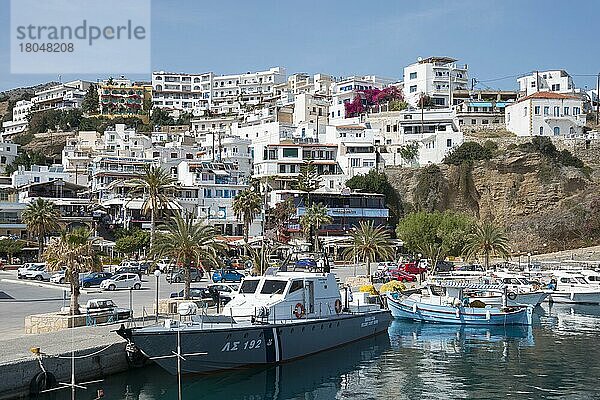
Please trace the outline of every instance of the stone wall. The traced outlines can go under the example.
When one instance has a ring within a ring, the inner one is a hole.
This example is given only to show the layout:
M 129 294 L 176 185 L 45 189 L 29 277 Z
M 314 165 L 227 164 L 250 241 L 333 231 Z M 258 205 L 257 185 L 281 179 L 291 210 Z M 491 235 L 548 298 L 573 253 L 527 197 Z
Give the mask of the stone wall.
M 25 334 L 38 334 L 58 331 L 76 327 L 86 326 L 87 322 L 87 315 L 82 315 L 72 316 L 53 313 L 49 313 L 45 314 L 38 314 L 26 316 L 25 321 Z M 99 315 L 97 316 L 92 316 L 95 324 L 100 324 L 108 322 L 111 317 L 110 315 Z

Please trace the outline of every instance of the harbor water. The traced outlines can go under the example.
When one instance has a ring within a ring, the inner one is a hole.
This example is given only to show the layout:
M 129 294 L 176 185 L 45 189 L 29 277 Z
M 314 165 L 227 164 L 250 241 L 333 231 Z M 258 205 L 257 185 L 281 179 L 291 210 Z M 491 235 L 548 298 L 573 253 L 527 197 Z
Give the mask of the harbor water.
M 204 376 L 183 376 L 183 399 L 225 400 L 312 399 L 540 399 L 600 399 L 600 356 L 600 306 L 543 305 L 535 310 L 534 327 L 464 327 L 414 323 L 395 320 L 390 326 L 388 333 L 296 361 L 266 368 L 256 368 L 217 373 Z M 155 365 L 109 377 L 104 381 L 77 392 L 77 399 L 94 399 L 98 388 L 104 389 L 104 399 L 178 399 L 177 379 Z M 40 398 L 58 400 L 70 398 L 70 392 L 56 392 Z

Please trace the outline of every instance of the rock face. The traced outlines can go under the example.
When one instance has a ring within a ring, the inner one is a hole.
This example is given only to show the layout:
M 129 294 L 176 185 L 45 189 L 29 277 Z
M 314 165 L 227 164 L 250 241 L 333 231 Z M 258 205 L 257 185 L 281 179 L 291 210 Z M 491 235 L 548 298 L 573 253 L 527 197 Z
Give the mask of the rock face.
M 441 200 L 436 208 L 440 210 L 449 209 L 468 213 L 480 219 L 490 219 L 506 229 L 514 250 L 524 252 L 557 250 L 594 244 L 600 241 L 598 230 L 600 222 L 600 184 L 598 164 L 583 171 L 577 168 L 560 166 L 540 154 L 502 149 L 500 154 L 488 161 L 475 163 L 473 167 L 440 165 L 444 188 Z M 422 168 L 389 168 L 385 170 L 391 183 L 399 192 L 406 209 L 423 209 L 414 195 Z

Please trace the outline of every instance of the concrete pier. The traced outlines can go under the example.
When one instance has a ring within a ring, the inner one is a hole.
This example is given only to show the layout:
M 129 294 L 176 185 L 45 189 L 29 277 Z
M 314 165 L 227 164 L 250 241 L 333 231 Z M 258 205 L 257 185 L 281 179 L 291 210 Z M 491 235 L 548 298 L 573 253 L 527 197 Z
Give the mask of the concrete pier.
M 100 379 L 108 375 L 125 371 L 128 367 L 125 350 L 126 341 L 113 332 L 120 325 L 115 324 L 103 326 L 74 328 L 62 331 L 35 335 L 29 335 L 7 340 L 0 340 L 0 399 L 9 399 L 29 394 L 29 386 L 32 379 L 41 370 L 38 360 L 29 350 L 33 347 L 38 347 L 43 354 L 42 361 L 46 371 L 53 373 L 59 382 L 70 382 L 71 370 L 71 350 L 75 349 L 75 356 L 79 357 L 98 352 L 94 356 L 75 359 L 75 374 L 77 382 L 95 379 Z

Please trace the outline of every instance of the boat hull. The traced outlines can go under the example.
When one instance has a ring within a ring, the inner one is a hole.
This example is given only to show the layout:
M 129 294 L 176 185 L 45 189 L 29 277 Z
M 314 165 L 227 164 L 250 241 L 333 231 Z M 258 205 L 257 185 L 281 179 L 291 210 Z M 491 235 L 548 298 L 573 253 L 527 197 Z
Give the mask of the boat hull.
M 358 314 L 342 314 L 333 318 L 300 320 L 287 324 L 274 324 L 254 325 L 224 329 L 180 329 L 180 337 L 181 353 L 185 359 L 181 361 L 181 373 L 205 373 L 248 366 L 269 364 L 292 360 L 333 348 L 387 331 L 392 316 L 388 310 L 383 310 Z M 166 357 L 177 348 L 177 331 L 164 328 L 151 330 L 131 330 L 129 340 L 148 357 L 172 374 L 177 374 L 177 361 L 175 357 Z
M 469 325 L 532 325 L 532 307 L 521 308 L 515 311 L 504 312 L 496 308 L 482 308 L 456 307 L 435 305 L 417 302 L 409 298 L 397 299 L 388 294 L 388 305 L 393 317 L 401 319 L 433 323 Z
M 588 292 L 554 292 L 548 297 L 548 301 L 556 303 L 575 304 L 600 304 L 600 291 Z
M 538 291 L 537 292 L 523 293 L 517 293 L 516 295 L 517 297 L 513 300 L 507 297 L 507 306 L 512 307 L 528 305 L 535 307 L 545 301 L 550 294 L 550 292 Z M 496 296 L 484 296 L 480 297 L 476 296 L 469 297 L 470 301 L 479 300 L 485 303 L 486 305 L 501 306 L 503 305 L 502 301 L 502 295 Z

